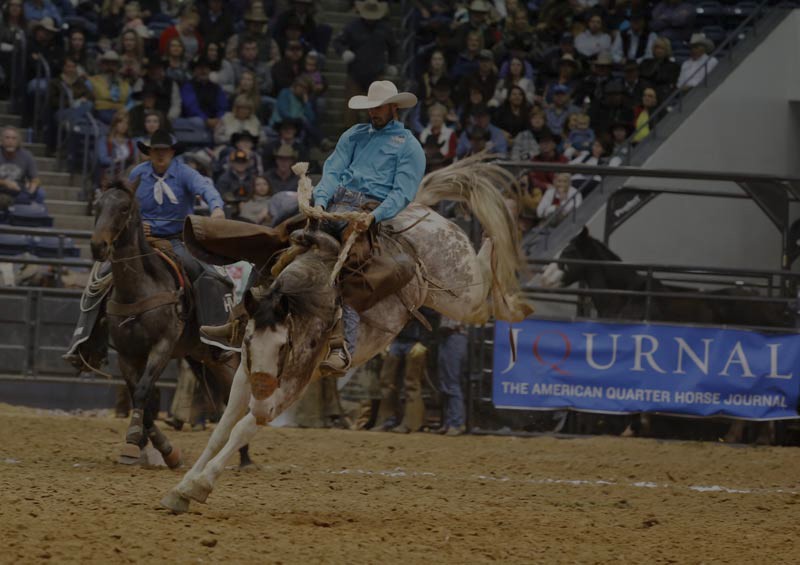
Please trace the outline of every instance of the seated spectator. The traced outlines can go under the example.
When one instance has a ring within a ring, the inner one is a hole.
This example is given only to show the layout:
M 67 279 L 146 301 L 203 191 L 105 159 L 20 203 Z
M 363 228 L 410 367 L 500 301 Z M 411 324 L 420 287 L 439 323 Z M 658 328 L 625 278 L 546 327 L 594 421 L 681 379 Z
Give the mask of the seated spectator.
M 530 160 L 540 152 L 538 140 L 547 130 L 544 111 L 538 106 L 534 106 L 529 113 L 529 118 L 527 130 L 522 131 L 514 138 L 511 153 L 511 160 L 520 161 Z
M 271 168 L 275 166 L 275 154 L 282 145 L 288 146 L 295 150 L 300 161 L 309 161 L 309 153 L 307 147 L 300 138 L 299 134 L 302 129 L 302 122 L 289 118 L 283 119 L 273 125 L 273 129 L 278 133 L 278 137 L 267 142 L 264 147 L 263 155 L 264 167 Z
M 528 125 L 528 120 L 531 106 L 527 100 L 526 95 L 522 88 L 518 86 L 511 86 L 508 96 L 504 103 L 498 108 L 492 120 L 496 126 L 507 133 L 511 140 L 519 133 L 526 129 Z
M 605 87 L 605 95 L 603 99 L 592 103 L 590 110 L 590 115 L 591 123 L 595 132 L 604 136 L 612 124 L 626 124 L 627 128 L 632 128 L 634 119 L 632 107 L 629 105 L 624 96 L 624 88 L 621 81 L 614 80 L 607 83 Z
M 332 36 L 332 28 L 327 24 L 317 22 L 314 16 L 314 3 L 310 0 L 291 0 L 289 7 L 277 16 L 273 30 L 273 36 L 280 46 L 284 47 L 290 39 L 299 39 L 305 44 L 310 46 L 319 53 L 326 53 Z M 290 26 L 295 26 L 299 28 L 299 37 L 295 38 L 288 37 L 287 31 Z
M 478 128 L 489 135 L 488 141 L 491 142 L 492 152 L 500 156 L 506 156 L 508 152 L 508 145 L 505 134 L 498 128 L 490 123 L 490 115 L 487 106 L 478 106 L 472 109 L 471 117 L 471 124 L 464 129 L 459 139 L 456 151 L 457 158 L 461 159 L 468 154 L 472 148 L 470 134 L 473 129 Z
M 590 150 L 595 140 L 595 133 L 590 126 L 591 122 L 590 117 L 584 113 L 573 114 L 572 118 L 574 118 L 575 124 L 569 130 L 567 140 L 567 146 L 572 148 L 575 152 L 586 152 Z
M 113 50 L 104 53 L 99 59 L 100 73 L 89 78 L 89 84 L 94 94 L 94 107 L 97 117 L 105 123 L 109 123 L 117 111 L 125 108 L 130 98 L 132 90 L 130 83 L 119 75 L 120 65 L 120 56 Z
M 571 184 L 571 178 L 569 173 L 559 173 L 554 176 L 553 183 L 547 187 L 539 204 L 537 210 L 537 214 L 540 218 L 545 219 L 557 214 L 563 218 L 582 203 L 582 199 L 581 195 Z
M 204 41 L 197 29 L 199 22 L 199 15 L 195 7 L 190 2 L 182 9 L 180 17 L 177 23 L 165 29 L 162 33 L 159 39 L 159 52 L 162 56 L 166 55 L 170 41 L 175 38 L 179 38 L 181 41 L 185 50 L 185 60 L 192 60 L 203 52 Z
M 578 61 L 571 55 L 566 54 L 560 59 L 558 70 L 558 77 L 550 81 L 546 86 L 544 92 L 544 102 L 549 105 L 553 103 L 553 88 L 559 85 L 566 86 L 571 94 L 575 93 L 579 84 L 578 75 L 580 68 Z
M 575 48 L 579 54 L 588 59 L 592 59 L 602 52 L 609 52 L 611 48 L 611 39 L 610 34 L 606 33 L 602 16 L 598 13 L 593 13 L 588 17 L 587 28 L 575 38 Z
M 505 59 L 500 66 L 499 71 L 499 78 L 504 78 L 508 75 L 510 62 L 514 57 L 522 61 L 524 71 L 523 76 L 529 80 L 534 81 L 536 73 L 532 65 L 528 60 L 531 56 L 529 51 L 528 42 L 524 42 L 519 37 L 511 41 L 503 44 L 507 47 L 504 55 Z
M 261 108 L 261 99 L 260 90 L 256 76 L 252 71 L 244 71 L 234 91 L 233 96 L 234 101 L 239 96 L 245 96 L 254 106 L 256 115 L 262 120 Z
M 257 224 L 266 225 L 269 219 L 269 203 L 271 195 L 271 190 L 268 179 L 262 175 L 256 177 L 254 181 L 254 188 L 252 197 L 248 200 L 243 202 L 239 205 L 239 215 L 241 219 Z
M 658 99 L 655 89 L 651 88 L 645 88 L 642 97 L 641 104 L 634 109 L 635 121 L 633 143 L 636 144 L 640 142 L 649 135 L 651 122 L 653 125 L 659 116 L 654 113 L 658 105 Z
M 580 56 L 576 50 L 574 44 L 574 35 L 570 32 L 565 32 L 560 35 L 559 43 L 557 47 L 550 50 L 542 56 L 543 64 L 542 72 L 553 77 L 558 76 L 562 58 L 566 55 L 570 56 L 577 62 Z
M 665 38 L 660 37 L 654 41 L 653 48 L 653 57 L 644 60 L 640 65 L 640 77 L 652 85 L 655 89 L 659 99 L 666 99 L 676 87 L 681 68 L 672 58 L 672 48 L 669 40 Z
M 272 69 L 269 63 L 258 59 L 258 44 L 255 38 L 249 37 L 243 39 L 240 45 L 237 59 L 232 62 L 233 77 L 220 77 L 221 84 L 232 90 L 234 85 L 238 84 L 244 71 L 249 71 L 255 74 L 262 95 L 270 95 L 273 91 L 273 82 Z
M 590 75 L 584 78 L 573 93 L 573 98 L 577 104 L 586 106 L 588 104 L 603 98 L 605 85 L 611 79 L 612 61 L 609 53 L 603 52 L 598 55 L 591 63 L 591 71 Z
M 612 150 L 611 143 L 599 140 L 595 140 L 592 144 L 590 150 L 584 151 L 578 151 L 573 147 L 569 147 L 563 154 L 570 159 L 568 164 L 579 164 L 593 166 L 601 165 L 618 166 L 622 163 L 618 157 L 610 157 Z M 587 195 L 599 185 L 602 180 L 601 175 L 588 175 L 580 173 L 572 174 L 571 181 L 573 186 L 580 191 L 582 195 Z
M 273 124 L 285 119 L 293 119 L 302 123 L 304 131 L 309 135 L 309 140 L 313 143 L 319 143 L 321 136 L 316 125 L 316 118 L 310 98 L 309 93 L 311 87 L 310 82 L 307 78 L 299 76 L 294 81 L 291 87 L 283 89 L 278 95 L 275 109 L 272 116 Z
M 442 168 L 451 163 L 453 161 L 448 161 L 442 153 L 438 140 L 432 136 L 429 136 L 423 144 L 423 150 L 425 154 L 426 164 L 425 172 L 426 174 Z
M 251 164 L 251 168 L 259 175 L 263 174 L 264 170 L 263 160 L 257 150 L 259 139 L 245 130 L 232 134 L 229 144 L 233 151 L 243 151 L 249 156 Z
M 649 29 L 645 13 L 642 9 L 633 12 L 630 18 L 630 27 L 624 31 L 619 32 L 614 39 L 611 49 L 612 60 L 617 64 L 628 62 L 633 62 L 640 64 L 644 59 L 652 57 L 652 47 L 658 36 Z
M 457 131 L 463 130 L 464 125 L 468 125 L 473 109 L 479 106 L 486 106 L 488 99 L 484 98 L 482 89 L 477 85 L 471 85 L 468 90 L 468 96 L 465 102 L 460 105 L 456 111 L 456 115 L 457 121 L 455 127 Z
M 136 32 L 140 38 L 150 38 L 150 32 L 144 23 L 143 16 L 140 4 L 138 1 L 130 1 L 125 3 L 123 14 L 124 12 L 122 31 L 123 32 L 130 30 Z
M 0 210 L 4 210 L 14 204 L 29 204 L 35 202 L 44 205 L 45 193 L 40 181 L 35 160 L 32 154 L 27 150 L 21 147 L 21 140 L 18 130 L 12 126 L 5 126 L 0 134 Z
M 181 94 L 183 109 L 183 119 L 197 127 L 204 127 L 213 133 L 227 109 L 228 105 L 227 99 L 221 88 L 209 80 L 210 66 L 208 62 L 203 56 L 194 60 L 192 66 L 193 76 L 192 80 L 184 84 L 181 90 Z
M 243 151 L 237 150 L 230 153 L 229 159 L 230 165 L 226 171 L 224 171 L 215 184 L 223 199 L 227 203 L 236 205 L 249 199 L 252 195 L 256 172 L 252 167 L 250 157 Z M 238 207 L 234 215 L 238 215 Z
M 545 111 L 546 124 L 550 132 L 559 133 L 563 131 L 568 119 L 569 115 L 581 111 L 575 106 L 571 104 L 569 89 L 566 85 L 557 85 L 552 89 L 553 95 L 553 103 Z
M 427 69 L 422 74 L 418 80 L 418 89 L 417 89 L 419 100 L 424 103 L 428 102 L 432 99 L 434 86 L 441 80 L 448 80 L 447 62 L 443 51 L 439 49 L 435 49 L 431 54 Z
M 214 141 L 218 144 L 226 144 L 233 134 L 237 132 L 246 131 L 258 141 L 262 134 L 261 124 L 254 112 L 253 103 L 246 97 L 241 95 L 236 97 L 231 111 L 225 113 L 217 125 L 214 131 Z
M 632 107 L 638 103 L 641 99 L 644 88 L 650 84 L 640 78 L 639 67 L 637 63 L 633 61 L 629 61 L 624 65 L 623 80 L 623 95 L 625 99 L 625 103 L 628 107 Z
M 205 49 L 205 56 L 209 62 L 211 71 L 209 77 L 211 81 L 219 85 L 228 96 L 234 94 L 237 82 L 224 83 L 235 76 L 235 72 L 232 63 L 223 57 L 223 48 L 221 43 L 211 42 L 207 42 Z
M 315 51 L 309 51 L 304 58 L 302 78 L 306 78 L 311 86 L 310 97 L 313 109 L 316 116 L 322 116 L 326 106 L 326 102 L 324 96 L 328 88 L 327 80 L 321 71 L 320 66 L 320 55 Z
M 274 154 L 275 166 L 267 171 L 265 175 L 271 187 L 274 195 L 286 191 L 297 192 L 297 188 L 299 179 L 294 173 L 291 168 L 297 161 L 297 152 L 291 147 L 287 145 L 281 145 L 279 149 Z
M 447 114 L 447 110 L 443 105 L 436 104 L 429 109 L 429 124 L 419 135 L 419 142 L 424 145 L 430 138 L 434 139 L 445 162 L 449 164 L 454 158 L 456 154 L 457 137 L 454 130 L 450 128 L 445 124 L 445 119 Z
M 100 35 L 106 38 L 115 38 L 120 35 L 124 21 L 124 0 L 109 0 L 103 2 L 100 10 L 100 14 L 98 29 Z
M 612 138 L 613 146 L 611 154 L 612 159 L 619 159 L 620 164 L 628 161 L 631 147 L 628 141 L 628 137 L 632 134 L 632 129 L 629 123 L 617 122 L 612 124 L 610 129 Z
M 487 49 L 482 49 L 478 56 L 478 66 L 476 70 L 461 79 L 455 93 L 455 100 L 457 104 L 464 105 L 467 101 L 470 95 L 470 90 L 476 88 L 480 90 L 483 103 L 487 103 L 493 97 L 499 79 L 494 57 L 491 51 Z
M 491 107 L 498 107 L 505 103 L 510 91 L 514 87 L 519 88 L 522 92 L 527 103 L 532 105 L 534 101 L 535 89 L 533 81 L 525 76 L 525 70 L 523 60 L 514 56 L 509 63 L 509 67 L 507 76 L 499 80 L 492 98 L 488 104 Z
M 479 54 L 484 48 L 481 32 L 473 31 L 466 36 L 466 46 L 459 54 L 450 72 L 450 76 L 452 80 L 458 82 L 463 78 L 473 74 L 479 69 Z
M 713 42 L 702 33 L 696 33 L 691 36 L 690 45 L 690 58 L 683 62 L 677 84 L 678 88 L 687 91 L 702 83 L 705 79 L 708 73 L 712 72 L 718 63 L 716 58 L 709 55 L 713 50 L 714 46 Z
M 433 95 L 429 101 L 425 101 L 416 105 L 411 111 L 407 119 L 408 124 L 410 129 L 418 135 L 429 124 L 429 109 L 435 105 L 439 105 L 445 107 L 446 111 L 445 121 L 451 124 L 457 123 L 458 118 L 451 96 L 451 86 L 449 80 L 443 79 L 436 84 L 433 90 Z
M 204 8 L 200 9 L 200 21 L 198 25 L 198 32 L 207 44 L 224 44 L 234 33 L 234 22 L 232 13 L 226 9 L 224 0 L 209 0 Z M 222 52 L 219 57 L 222 58 Z
M 29 25 L 34 26 L 46 18 L 50 18 L 55 26 L 60 27 L 63 23 L 61 13 L 55 5 L 49 0 L 26 0 L 24 7 L 24 16 Z
M 485 149 L 491 150 L 491 133 L 486 129 L 476 126 L 471 128 L 468 132 L 465 132 L 462 136 L 466 135 L 468 143 L 466 150 L 459 158 L 459 159 L 479 153 Z
M 131 136 L 135 138 L 141 137 L 149 139 L 150 135 L 158 129 L 163 129 L 169 133 L 173 133 L 171 125 L 162 112 L 158 109 L 158 90 L 152 83 L 146 83 L 143 89 L 139 93 L 134 93 L 133 98 L 140 101 L 128 113 L 128 117 L 130 125 L 129 130 Z M 155 112 L 160 117 L 158 121 L 159 126 L 147 133 L 147 115 Z
M 96 73 L 96 63 L 94 55 L 87 49 L 85 32 L 79 28 L 72 28 L 69 32 L 67 47 L 65 57 L 71 58 L 78 66 L 78 74 L 86 77 Z
M 167 53 L 165 58 L 166 66 L 165 73 L 166 77 L 181 86 L 192 78 L 188 68 L 186 53 L 182 40 L 176 36 L 168 42 Z
M 650 26 L 653 31 L 666 38 L 674 44 L 680 44 L 688 39 L 694 24 L 696 16 L 696 8 L 692 3 L 681 0 L 661 0 L 654 8 L 651 15 Z
M 36 62 L 41 58 L 49 64 L 51 76 L 60 73 L 64 55 L 64 46 L 63 41 L 59 34 L 60 30 L 55 24 L 53 19 L 46 17 L 33 24 L 32 36 L 28 43 L 28 80 L 32 81 L 36 77 L 37 66 Z M 46 88 L 46 83 L 41 88 Z M 29 84 L 29 92 L 31 91 Z
M 98 168 L 98 176 L 96 180 L 107 179 L 115 179 L 121 177 L 127 168 L 138 162 L 137 147 L 133 140 L 129 135 L 129 121 L 127 112 L 119 109 L 112 118 L 107 135 L 99 136 L 96 142 L 96 153 Z
M 74 123 L 85 114 L 91 111 L 93 96 L 85 78 L 79 74 L 77 62 L 68 57 L 64 62 L 61 74 L 50 81 L 48 97 L 51 105 L 51 122 L 47 137 L 48 150 L 52 152 L 56 147 L 59 122 Z
M 267 62 L 272 66 L 281 59 L 281 49 L 266 28 L 269 19 L 264 11 L 264 4 L 260 2 L 251 2 L 249 8 L 243 17 L 245 26 L 243 31 L 230 37 L 226 45 L 226 58 L 234 59 L 241 43 L 246 38 L 256 38 L 258 46 L 258 59 Z
M 271 67 L 272 83 L 272 91 L 278 93 L 285 88 L 289 88 L 297 77 L 301 75 L 303 71 L 302 61 L 304 53 L 302 45 L 299 41 L 289 41 L 286 46 L 283 58 Z
M 160 111 L 155 109 L 150 109 L 143 112 L 143 127 L 141 135 L 131 135 L 136 143 L 137 151 L 138 149 L 138 142 L 147 143 L 154 133 L 160 129 L 164 130 L 171 133 L 171 128 L 168 121 Z M 139 161 L 145 160 L 148 157 L 139 151 Z
M 133 89 L 137 89 L 142 86 L 138 83 L 143 74 L 144 49 L 141 37 L 134 30 L 128 30 L 122 33 L 119 43 L 120 67 L 120 76 L 131 84 Z
M 494 45 L 501 37 L 501 31 L 495 24 L 491 22 L 491 15 L 492 5 L 485 0 L 472 0 L 468 6 L 468 17 L 467 21 L 456 26 L 452 33 L 451 44 L 455 50 L 460 51 L 465 49 L 469 50 L 469 36 L 472 34 L 477 34 L 481 44 L 480 49 L 484 48 L 491 49 Z
M 161 59 L 155 57 L 148 60 L 145 69 L 146 72 L 143 81 L 142 91 L 139 95 L 139 100 L 144 100 L 143 92 L 148 89 L 155 97 L 154 104 L 154 108 L 163 113 L 170 121 L 180 117 L 182 112 L 182 104 L 180 88 L 180 84 L 171 78 L 166 73 L 164 63 Z M 132 123 L 138 123 L 132 117 Z
M 548 131 L 544 131 L 539 138 L 539 154 L 530 159 L 534 162 L 549 163 L 565 163 L 569 160 L 557 151 L 557 147 L 560 142 L 560 138 Z M 531 186 L 535 186 L 545 190 L 553 183 L 555 173 L 543 171 L 533 171 L 529 174 L 530 178 Z

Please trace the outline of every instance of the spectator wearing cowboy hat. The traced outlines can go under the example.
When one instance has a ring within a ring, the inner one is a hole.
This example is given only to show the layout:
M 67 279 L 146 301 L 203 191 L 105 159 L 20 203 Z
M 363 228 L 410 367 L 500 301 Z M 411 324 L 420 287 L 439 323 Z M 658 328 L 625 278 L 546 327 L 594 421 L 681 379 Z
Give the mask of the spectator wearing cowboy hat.
M 609 53 L 605 52 L 600 52 L 591 63 L 591 74 L 585 78 L 574 92 L 573 97 L 577 104 L 584 104 L 587 98 L 592 102 L 602 99 L 605 85 L 611 78 L 611 73 L 613 62 Z
M 261 137 L 262 133 L 261 122 L 255 114 L 252 102 L 249 98 L 243 95 L 239 95 L 234 100 L 232 109 L 224 114 L 214 130 L 214 141 L 217 145 L 227 143 L 231 136 L 237 132 L 246 131 L 252 135 L 258 141 Z
M 408 92 L 399 92 L 391 81 L 377 81 L 371 84 L 366 95 L 358 95 L 349 99 L 348 107 L 354 110 L 367 110 L 371 123 L 354 125 L 340 137 L 335 150 L 325 162 L 322 178 L 313 191 L 315 206 L 337 212 L 359 210 L 368 205 L 375 208 L 364 218 L 351 226 L 357 231 L 366 231 L 372 223 L 379 223 L 394 217 L 413 201 L 425 170 L 425 154 L 419 142 L 399 120 L 398 109 L 414 107 L 417 103 L 416 96 Z M 328 358 L 319 366 L 324 375 L 344 374 L 349 367 L 356 340 L 359 317 L 355 310 L 345 305 L 342 318 L 343 325 L 331 340 L 331 350 Z M 347 226 L 337 226 L 333 230 L 340 231 Z
M 467 37 L 470 32 L 478 32 L 482 40 L 482 44 L 480 48 L 492 49 L 501 37 L 501 30 L 491 21 L 492 5 L 486 0 L 472 0 L 468 6 L 468 20 L 458 26 L 452 31 L 451 44 L 452 48 L 459 52 L 467 48 Z
M 359 18 L 348 23 L 341 34 L 334 41 L 335 48 L 347 65 L 346 96 L 350 98 L 359 95 L 363 96 L 367 91 L 367 87 L 383 76 L 393 77 L 398 74 L 397 64 L 399 60 L 398 46 L 393 29 L 386 19 L 389 8 L 386 2 L 375 0 L 357 0 L 355 6 Z M 358 114 L 350 107 L 346 113 L 346 122 L 352 124 L 356 122 Z
M 36 21 L 32 27 L 31 38 L 28 44 L 28 80 L 31 81 L 35 79 L 37 71 L 36 63 L 40 58 L 45 60 L 50 65 L 51 75 L 56 75 L 60 72 L 64 56 L 64 48 L 63 41 L 60 35 L 60 30 L 53 19 L 45 16 L 42 20 Z
M 696 33 L 691 36 L 690 43 L 690 58 L 683 62 L 677 84 L 678 88 L 686 91 L 702 83 L 706 77 L 718 64 L 718 60 L 710 55 L 714 48 L 713 42 L 702 33 Z
M 228 159 L 230 163 L 228 169 L 216 180 L 216 186 L 225 202 L 234 205 L 230 215 L 238 216 L 238 203 L 249 200 L 253 193 L 253 187 L 255 179 L 257 173 L 252 166 L 250 156 L 245 151 L 239 150 L 235 150 L 230 153 Z
M 234 59 L 239 47 L 245 38 L 255 38 L 258 46 L 258 60 L 268 62 L 271 66 L 281 59 L 281 50 L 266 28 L 269 18 L 264 10 L 264 3 L 260 1 L 249 2 L 250 6 L 244 15 L 245 29 L 238 34 L 230 37 L 226 46 L 227 58 Z
M 290 145 L 281 145 L 274 154 L 275 165 L 266 171 L 265 176 L 268 180 L 275 194 L 286 191 L 297 191 L 299 178 L 294 173 L 291 168 L 297 162 L 298 154 Z
M 563 32 L 560 37 L 559 42 L 557 47 L 551 50 L 544 55 L 544 66 L 543 71 L 549 76 L 557 76 L 560 71 L 560 67 L 562 59 L 565 55 L 570 55 L 576 62 L 580 57 L 574 46 L 574 35 L 570 32 Z
M 299 135 L 302 130 L 302 122 L 298 120 L 290 118 L 285 118 L 274 124 L 271 128 L 278 134 L 277 138 L 271 140 L 266 143 L 262 154 L 265 167 L 270 168 L 274 166 L 274 155 L 282 145 L 286 145 L 297 151 L 299 161 L 309 161 L 309 152 L 308 148 Z
M 94 106 L 97 117 L 105 123 L 110 123 L 115 113 L 127 106 L 132 90 L 129 82 L 119 76 L 119 71 L 121 62 L 118 54 L 112 50 L 108 50 L 98 60 L 100 68 L 100 73 L 89 78 L 89 84 L 94 94 Z
M 181 87 L 181 96 L 183 108 L 183 117 L 180 121 L 191 126 L 206 128 L 210 131 L 214 131 L 228 107 L 228 100 L 221 87 L 209 80 L 210 66 L 207 60 L 202 56 L 195 59 L 192 63 L 193 78 Z

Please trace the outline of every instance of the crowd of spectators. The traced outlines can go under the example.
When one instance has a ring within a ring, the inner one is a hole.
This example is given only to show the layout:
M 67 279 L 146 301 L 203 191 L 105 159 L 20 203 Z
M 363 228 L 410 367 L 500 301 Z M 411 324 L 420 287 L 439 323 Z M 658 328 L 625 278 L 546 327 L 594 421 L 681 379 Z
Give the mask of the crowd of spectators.
M 298 158 L 308 158 L 311 147 L 330 148 L 330 142 L 323 137 L 319 122 L 328 85 L 321 72 L 332 36 L 332 27 L 316 21 L 313 0 L 290 0 L 282 10 L 269 0 L 130 1 L 10 0 L 3 2 L 0 24 L 0 88 L 8 93 L 12 53 L 23 36 L 27 45 L 25 126 L 29 125 L 36 93 L 47 93 L 49 116 L 46 140 L 49 153 L 56 149 L 58 124 L 81 124 L 89 114 L 95 118 L 100 133 L 94 141 L 95 181 L 120 174 L 143 158 L 136 146 L 159 128 L 172 132 L 192 151 L 183 157 L 221 184 L 231 215 L 239 216 L 241 203 L 254 197 L 257 177 L 262 192 L 291 191 L 297 184 L 289 166 Z M 46 61 L 50 72 L 49 83 L 42 78 L 40 60 Z M 250 213 L 242 217 L 258 217 L 269 224 L 271 216 Z M 69 152 L 77 152 L 80 144 L 67 143 Z
M 656 108 L 677 89 L 687 90 L 699 84 L 717 63 L 710 55 L 715 44 L 695 27 L 696 6 L 681 0 L 574 1 L 542 0 L 523 3 L 518 0 L 473 0 L 465 5 L 448 0 L 417 0 L 415 16 L 417 52 L 413 63 L 414 81 L 420 104 L 407 118 L 407 123 L 424 145 L 430 168 L 440 167 L 488 147 L 498 155 L 519 161 L 619 165 L 629 157 L 631 147 L 645 139 L 657 118 Z M 525 229 L 554 214 L 566 214 L 600 183 L 599 177 L 532 172 L 521 178 L 520 218 Z

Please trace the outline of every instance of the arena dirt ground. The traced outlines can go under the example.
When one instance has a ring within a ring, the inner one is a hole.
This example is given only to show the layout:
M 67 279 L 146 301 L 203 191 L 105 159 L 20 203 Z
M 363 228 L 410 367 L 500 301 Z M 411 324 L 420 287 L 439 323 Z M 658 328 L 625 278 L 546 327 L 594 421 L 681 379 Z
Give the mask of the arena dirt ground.
M 194 505 L 190 514 L 174 516 L 159 508 L 158 499 L 180 479 L 176 471 L 122 466 L 114 462 L 126 422 L 112 418 L 65 415 L 0 405 L 0 561 L 11 563 L 48 562 L 115 563 L 140 562 L 325 563 L 742 563 L 797 562 L 800 530 L 800 451 L 796 448 L 738 448 L 710 443 L 666 442 L 605 437 L 576 439 L 487 437 L 446 438 L 421 434 L 405 436 L 367 432 L 285 429 L 263 429 L 250 448 L 261 468 L 250 472 L 230 471 L 223 476 L 207 505 Z M 191 460 L 203 447 L 209 432 L 169 433 Z

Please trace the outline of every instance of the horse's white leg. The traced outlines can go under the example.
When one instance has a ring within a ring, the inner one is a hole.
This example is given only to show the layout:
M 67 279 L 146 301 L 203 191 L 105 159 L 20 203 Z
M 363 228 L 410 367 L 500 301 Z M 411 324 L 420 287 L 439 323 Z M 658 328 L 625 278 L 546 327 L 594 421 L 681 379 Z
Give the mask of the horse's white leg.
M 181 494 L 188 489 L 192 480 L 201 474 L 210 460 L 219 452 L 229 439 L 232 430 L 246 412 L 250 393 L 249 385 L 244 367 L 240 364 L 233 381 L 229 400 L 222 417 L 212 433 L 208 443 L 201 455 L 192 467 L 184 476 L 180 483 L 169 492 L 161 501 L 162 505 L 176 512 L 185 512 L 189 505 L 189 498 Z

